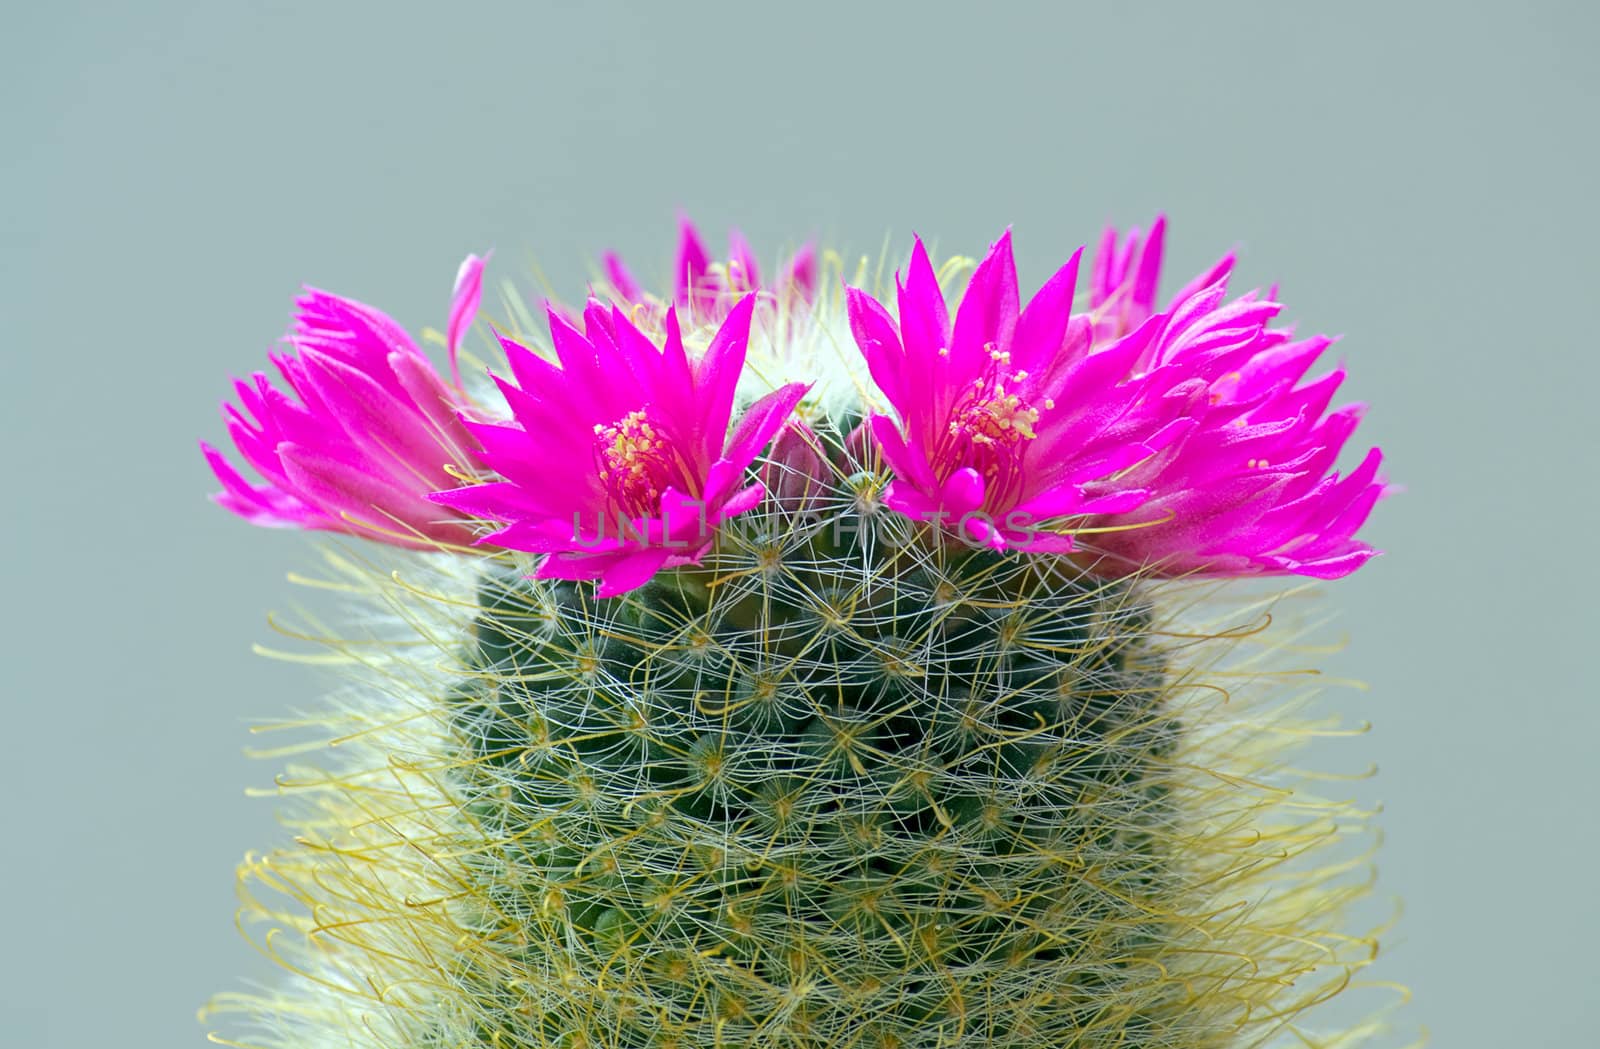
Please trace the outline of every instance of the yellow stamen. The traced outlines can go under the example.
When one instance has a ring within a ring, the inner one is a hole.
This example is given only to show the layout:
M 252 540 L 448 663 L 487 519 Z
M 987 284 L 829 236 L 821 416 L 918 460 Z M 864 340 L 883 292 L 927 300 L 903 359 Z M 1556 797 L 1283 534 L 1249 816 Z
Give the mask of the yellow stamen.
M 600 463 L 599 476 L 624 502 L 637 506 L 654 504 L 662 492 L 657 482 L 669 457 L 669 446 L 653 426 L 643 410 L 635 410 L 614 424 L 594 426 Z
M 977 444 L 1014 444 L 1021 440 L 1036 438 L 1034 427 L 1039 418 L 1039 411 L 1027 404 L 1016 394 L 1007 393 L 1003 386 L 996 385 L 992 393 L 969 403 L 949 425 L 952 436 L 965 436 Z

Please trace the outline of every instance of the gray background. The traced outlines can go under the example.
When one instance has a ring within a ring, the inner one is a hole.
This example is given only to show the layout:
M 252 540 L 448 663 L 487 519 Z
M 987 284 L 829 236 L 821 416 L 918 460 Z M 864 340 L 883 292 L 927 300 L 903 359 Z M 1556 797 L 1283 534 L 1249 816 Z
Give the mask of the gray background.
M 1595 986 L 1594 534 L 1596 19 L 1583 5 L 1093 5 L 1096 9 L 806 3 L 692 6 L 242 4 L 167 0 L 143 5 L 8 4 L 0 37 L 0 302 L 4 302 L 5 698 L 0 885 L 0 1045 L 147 1047 L 203 1044 L 192 1011 L 214 990 L 267 970 L 233 934 L 232 868 L 243 851 L 278 840 L 270 803 L 240 796 L 273 768 L 241 757 L 248 724 L 316 695 L 312 673 L 252 657 L 248 642 L 269 638 L 263 614 L 293 599 L 284 572 L 313 563 L 305 536 L 254 531 L 212 507 L 196 437 L 221 438 L 216 408 L 228 376 L 258 367 L 303 280 L 379 303 L 412 328 L 442 324 L 454 264 L 467 251 L 495 245 L 497 275 L 536 258 L 570 296 L 599 250 L 616 246 L 654 275 L 665 272 L 679 204 L 716 237 L 737 222 L 767 255 L 809 233 L 863 252 L 922 231 L 950 250 L 977 251 L 1013 223 L 1025 281 L 1035 282 L 1106 221 L 1137 223 L 1163 207 L 1173 219 L 1168 290 L 1229 246 L 1241 247 L 1246 285 L 1279 280 L 1300 329 L 1342 332 L 1350 396 L 1373 403 L 1364 435 L 1383 444 L 1408 492 L 1379 508 L 1369 536 L 1390 553 L 1328 593 L 1352 642 L 1331 667 L 1372 684 L 1340 704 L 1377 727 L 1334 759 L 1382 766 L 1371 794 L 1386 804 L 1381 890 L 1407 906 L 1376 975 L 1415 989 L 1407 1020 L 1449 1047 L 1592 1046 L 1600 1015 Z

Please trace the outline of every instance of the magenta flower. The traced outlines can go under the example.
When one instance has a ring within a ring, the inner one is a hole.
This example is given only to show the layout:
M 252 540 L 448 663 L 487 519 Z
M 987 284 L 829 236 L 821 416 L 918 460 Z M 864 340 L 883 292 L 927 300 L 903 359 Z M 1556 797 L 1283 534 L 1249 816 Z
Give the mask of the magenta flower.
M 405 331 L 391 318 L 373 307 L 314 288 L 298 299 L 294 330 L 287 339 L 295 352 L 270 356 L 289 392 L 277 388 L 264 372 L 234 383 L 239 404 L 223 403 L 228 432 L 241 458 L 266 481 L 253 485 L 213 446 L 201 441 L 201 449 L 224 490 L 213 497 L 219 505 L 258 525 L 339 531 L 416 549 L 473 541 L 471 523 L 428 500 L 429 493 L 458 484 L 451 471 L 476 467 L 476 446 L 457 414 L 469 402 L 459 386 L 446 383 Z M 461 339 L 477 311 L 484 259 L 469 255 L 457 274 L 446 339 L 453 372 Z
M 457 511 L 505 524 L 482 541 L 545 555 L 536 572 L 540 578 L 599 579 L 598 595 L 611 596 L 637 588 L 663 568 L 697 562 L 710 547 L 722 522 L 755 506 L 765 494 L 761 483 L 745 483 L 747 469 L 786 421 L 808 387 L 791 383 L 754 403 L 729 434 L 735 390 L 744 361 L 755 301 L 748 295 L 733 308 L 698 361 L 687 357 L 675 310 L 665 313 L 665 345 L 661 349 L 633 324 L 622 307 L 590 300 L 581 331 L 552 308 L 549 323 L 559 368 L 509 339 L 502 339 L 516 384 L 496 378 L 515 419 L 511 424 L 467 423 L 483 446 L 483 460 L 506 480 L 438 493 L 434 500 Z
M 860 290 L 849 290 L 850 323 L 873 377 L 900 417 L 872 416 L 871 431 L 895 477 L 884 495 L 889 507 L 996 547 L 1097 554 L 1096 569 L 1113 575 L 1144 568 L 1163 574 L 1290 572 L 1331 578 L 1351 571 L 1374 553 L 1353 536 L 1382 491 L 1376 449 L 1346 479 L 1329 472 L 1359 414 L 1355 407 L 1324 414 L 1342 371 L 1298 388 L 1294 386 L 1329 340 L 1292 341 L 1289 333 L 1265 327 L 1281 307 L 1252 295 L 1224 303 L 1231 258 L 1226 258 L 1159 313 L 1153 311 L 1163 229 L 1159 220 L 1146 241 L 1133 234 L 1120 253 L 1108 236 L 1092 274 L 1090 314 L 1070 313 L 1081 251 L 1021 310 L 1008 232 L 974 271 L 952 326 L 925 250 L 917 241 L 906 279 L 898 285 L 899 320 Z M 1072 533 L 1093 535 L 1093 551 L 1084 551 Z
M 783 264 L 776 282 L 769 286 L 762 285 L 758 266 L 745 238 L 736 230 L 731 233 L 727 260 L 712 260 L 692 223 L 684 217 L 680 221 L 680 239 L 674 273 L 675 286 L 671 303 L 696 326 L 720 324 L 743 296 L 754 292 L 765 305 L 812 303 L 817 290 L 817 267 L 814 249 L 808 244 Z M 644 307 L 650 320 L 659 320 L 667 307 L 643 288 L 615 253 L 606 253 L 602 260 L 613 297 L 627 304 Z
M 1327 580 L 1349 574 L 1377 553 L 1354 536 L 1389 488 L 1378 475 L 1382 452 L 1372 447 L 1354 469 L 1342 477 L 1332 468 L 1363 413 L 1359 404 L 1328 410 L 1345 373 L 1341 367 L 1308 383 L 1299 383 L 1332 340 L 1322 335 L 1295 341 L 1289 331 L 1265 327 L 1281 308 L 1278 303 L 1249 294 L 1231 303 L 1223 302 L 1234 259 L 1229 255 L 1177 293 L 1166 311 L 1147 322 L 1159 271 L 1160 221 L 1152 229 L 1135 295 L 1127 295 L 1131 323 L 1154 328 L 1133 368 L 1159 379 L 1170 397 L 1186 397 L 1185 415 L 1194 423 L 1179 438 L 1113 480 L 1088 484 L 1090 494 L 1137 485 L 1152 494 L 1141 506 L 1088 518 L 1082 524 L 1097 572 L 1117 575 L 1146 565 L 1165 575 L 1299 574 Z M 1095 308 L 1117 301 L 1096 287 Z
M 1127 377 L 1136 347 L 1094 355 L 1066 352 L 1070 341 L 1087 343 L 1087 323 L 1069 324 L 1080 255 L 1075 255 L 1021 311 L 1009 232 L 975 270 L 952 327 L 926 250 L 918 239 L 905 281 L 898 282 L 899 322 L 858 288 L 847 291 L 852 330 L 876 383 L 898 411 L 900 422 L 879 414 L 870 419 L 872 434 L 896 476 L 884 495 L 889 507 L 920 520 L 934 520 L 995 547 L 1018 546 L 1049 553 L 1073 550 L 1071 536 L 1039 530 L 1039 522 L 1135 508 L 1149 496 L 1135 487 L 1089 494 L 1089 483 L 1113 476 L 1176 439 L 1187 425 L 1179 416 L 1183 404 L 1152 394 L 1150 381 Z

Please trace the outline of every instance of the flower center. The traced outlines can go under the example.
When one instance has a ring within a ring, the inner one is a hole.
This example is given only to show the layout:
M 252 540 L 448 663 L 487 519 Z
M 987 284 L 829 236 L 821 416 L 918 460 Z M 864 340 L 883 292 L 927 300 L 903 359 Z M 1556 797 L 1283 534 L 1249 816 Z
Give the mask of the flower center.
M 976 383 L 979 392 L 960 409 L 949 425 L 951 435 L 958 438 L 964 437 L 975 444 L 989 446 L 999 445 L 1008 446 L 1037 437 L 1034 428 L 1041 414 L 1015 393 L 1008 393 L 1002 383 L 995 383 L 992 389 L 984 389 L 986 382 L 980 379 Z
M 667 440 L 652 424 L 644 410 L 635 410 L 611 425 L 596 424 L 593 429 L 596 439 L 595 449 L 599 476 L 614 500 L 627 511 L 638 513 L 655 511 L 662 493 L 675 479 L 674 461 Z

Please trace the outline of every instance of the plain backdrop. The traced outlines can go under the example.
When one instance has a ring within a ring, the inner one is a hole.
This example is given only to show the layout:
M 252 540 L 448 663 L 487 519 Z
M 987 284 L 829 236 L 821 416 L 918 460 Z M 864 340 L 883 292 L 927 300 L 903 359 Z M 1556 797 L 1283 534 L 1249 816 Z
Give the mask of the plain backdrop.
M 1600 1015 L 1594 972 L 1597 934 L 1595 488 L 1597 23 L 1583 3 L 1275 4 L 348 4 L 155 1 L 141 4 L 7 4 L 0 53 L 0 291 L 4 323 L 4 718 L 0 722 L 0 1045 L 170 1049 L 205 1044 L 193 1011 L 213 992 L 270 972 L 232 930 L 233 867 L 244 852 L 280 841 L 270 802 L 242 795 L 276 769 L 244 758 L 248 725 L 312 701 L 322 684 L 313 672 L 253 657 L 250 642 L 271 639 L 264 615 L 294 599 L 284 574 L 314 561 L 307 536 L 254 530 L 214 508 L 196 439 L 223 437 L 217 409 L 230 377 L 261 366 L 303 281 L 379 303 L 412 329 L 442 324 L 455 264 L 468 251 L 496 247 L 495 277 L 542 268 L 559 291 L 576 296 L 597 253 L 616 247 L 654 276 L 667 271 L 679 206 L 717 240 L 737 224 L 768 258 L 811 234 L 853 252 L 905 251 L 913 231 L 974 255 L 1012 224 L 1025 283 L 1036 284 L 1103 225 L 1170 215 L 1168 291 L 1229 247 L 1240 250 L 1243 287 L 1279 282 L 1299 330 L 1340 332 L 1348 395 L 1373 406 L 1363 429 L 1408 491 L 1379 508 L 1368 534 L 1388 554 L 1326 594 L 1350 643 L 1329 669 L 1370 683 L 1338 704 L 1374 731 L 1340 745 L 1335 764 L 1380 766 L 1369 795 L 1385 805 L 1379 893 L 1406 908 L 1373 977 L 1410 985 L 1415 999 L 1400 1019 L 1452 1049 L 1592 1046 Z

